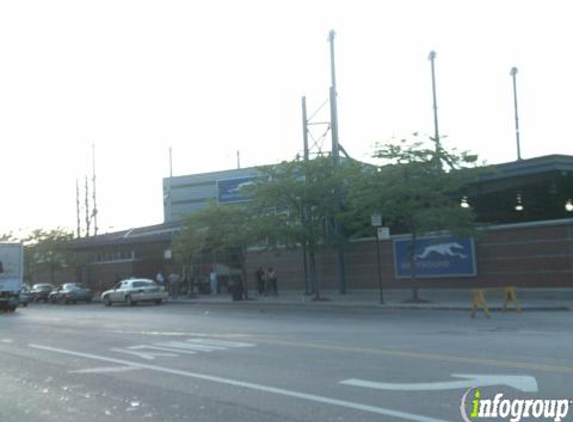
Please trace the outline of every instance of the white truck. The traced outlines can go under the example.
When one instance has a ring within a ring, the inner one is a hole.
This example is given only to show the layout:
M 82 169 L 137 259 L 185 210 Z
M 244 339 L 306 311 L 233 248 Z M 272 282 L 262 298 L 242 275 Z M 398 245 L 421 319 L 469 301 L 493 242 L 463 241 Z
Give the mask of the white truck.
M 15 311 L 19 304 L 19 295 L 22 287 L 23 275 L 23 269 L 24 249 L 22 243 L 12 243 L 0 242 L 0 310 L 12 312 Z

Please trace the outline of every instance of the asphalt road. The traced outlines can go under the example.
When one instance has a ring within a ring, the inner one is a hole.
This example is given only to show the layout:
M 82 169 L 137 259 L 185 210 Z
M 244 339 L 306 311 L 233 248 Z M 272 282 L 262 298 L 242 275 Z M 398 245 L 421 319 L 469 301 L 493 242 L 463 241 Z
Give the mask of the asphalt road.
M 87 305 L 65 305 L 33 304 L 12 314 L 0 314 L 0 422 L 201 421 L 309 421 L 412 421 L 429 422 L 461 420 L 460 401 L 467 388 L 481 386 L 482 398 L 504 393 L 504 398 L 552 399 L 573 397 L 573 312 L 537 312 L 497 314 L 491 319 L 469 319 L 467 312 L 420 310 L 387 310 L 372 308 L 319 308 L 250 304 L 172 304 L 105 307 L 96 303 Z M 573 420 L 573 404 L 568 420 Z

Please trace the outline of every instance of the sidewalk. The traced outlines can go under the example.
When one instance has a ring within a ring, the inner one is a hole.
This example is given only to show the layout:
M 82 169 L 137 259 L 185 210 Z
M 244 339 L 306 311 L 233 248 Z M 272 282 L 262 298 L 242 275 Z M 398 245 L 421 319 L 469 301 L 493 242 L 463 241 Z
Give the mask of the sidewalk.
M 373 307 L 389 309 L 422 309 L 471 311 L 472 301 L 469 289 L 421 289 L 418 296 L 425 301 L 421 303 L 409 303 L 408 300 L 411 296 L 411 290 L 407 289 L 395 290 L 383 290 L 384 304 L 380 304 L 380 292 L 376 290 L 353 290 L 342 296 L 336 291 L 325 291 L 320 293 L 320 300 L 315 300 L 312 295 L 306 295 L 300 291 L 288 291 L 280 292 L 278 296 L 260 296 L 255 292 L 249 292 L 249 300 L 233 302 L 229 294 L 181 296 L 170 303 L 225 304 L 231 304 L 245 306 L 257 305 L 261 306 L 279 305 L 319 307 L 328 306 L 359 307 Z M 568 311 L 573 309 L 573 289 L 517 289 L 517 298 L 523 311 Z M 503 300 L 502 294 L 493 292 L 485 297 L 491 311 L 501 311 Z M 515 305 L 511 302 L 508 307 L 509 312 L 515 310 Z

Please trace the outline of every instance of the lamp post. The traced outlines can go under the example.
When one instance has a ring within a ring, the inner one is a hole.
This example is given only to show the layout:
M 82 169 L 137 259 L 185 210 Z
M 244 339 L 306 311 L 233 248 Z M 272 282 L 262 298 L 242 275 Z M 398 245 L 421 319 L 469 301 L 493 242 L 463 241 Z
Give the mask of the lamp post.
M 436 91 L 435 70 L 435 64 L 436 52 L 432 50 L 429 54 L 428 59 L 431 63 L 431 69 L 432 91 L 433 102 L 434 124 L 434 139 L 436 151 L 440 151 L 440 138 L 438 126 L 438 118 L 437 95 Z
M 518 114 L 517 99 L 516 80 L 516 76 L 518 72 L 517 67 L 513 67 L 510 72 L 510 76 L 512 77 L 513 87 L 514 104 L 515 124 L 516 135 L 517 149 L 517 156 L 518 160 L 521 160 L 520 141 L 519 123 Z
M 382 215 L 378 213 L 379 214 L 371 214 L 371 224 L 376 230 L 376 237 L 377 259 L 378 280 L 379 288 L 379 293 L 380 297 L 379 302 L 380 304 L 384 304 L 382 281 L 381 270 L 380 246 L 379 235 L 379 230 L 382 226 Z

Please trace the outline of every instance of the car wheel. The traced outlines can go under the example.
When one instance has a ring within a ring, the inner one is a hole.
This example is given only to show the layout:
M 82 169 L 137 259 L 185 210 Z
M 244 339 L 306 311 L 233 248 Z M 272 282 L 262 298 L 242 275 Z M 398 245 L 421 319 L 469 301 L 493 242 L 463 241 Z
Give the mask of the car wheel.
M 131 295 L 128 295 L 126 298 L 126 302 L 129 306 L 133 306 L 137 303 L 132 299 Z
M 86 301 L 86 303 L 91 303 L 92 302 L 92 298 L 87 298 Z
M 110 307 L 112 306 L 112 302 L 110 296 L 105 296 L 103 299 L 105 306 Z
M 157 299 L 153 302 L 157 305 L 160 305 L 162 303 L 162 299 Z

